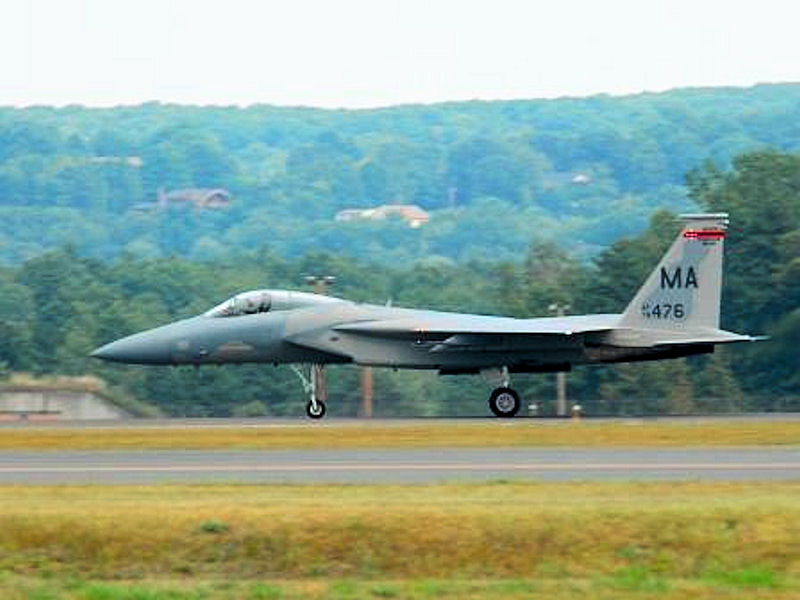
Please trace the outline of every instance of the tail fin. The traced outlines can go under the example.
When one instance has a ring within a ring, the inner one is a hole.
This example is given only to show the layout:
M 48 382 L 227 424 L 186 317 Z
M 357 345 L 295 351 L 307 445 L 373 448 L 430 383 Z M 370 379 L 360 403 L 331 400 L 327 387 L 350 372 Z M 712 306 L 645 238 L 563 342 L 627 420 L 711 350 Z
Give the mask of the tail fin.
M 686 223 L 678 237 L 626 309 L 620 323 L 621 327 L 682 331 L 701 329 L 719 329 L 723 247 L 729 216 L 723 213 L 713 214 L 687 214 L 680 217 Z

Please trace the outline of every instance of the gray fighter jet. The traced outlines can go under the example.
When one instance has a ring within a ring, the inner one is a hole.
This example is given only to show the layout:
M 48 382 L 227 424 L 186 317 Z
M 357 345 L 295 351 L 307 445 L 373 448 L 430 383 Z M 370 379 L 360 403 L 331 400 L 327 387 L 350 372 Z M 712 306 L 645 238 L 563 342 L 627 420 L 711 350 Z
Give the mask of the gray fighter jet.
M 489 407 L 498 417 L 512 417 L 520 410 L 520 397 L 509 385 L 509 373 L 553 372 L 570 370 L 573 365 L 659 360 L 713 352 L 715 345 L 760 339 L 719 329 L 723 247 L 728 221 L 727 214 L 683 214 L 683 230 L 623 313 L 524 319 L 420 310 L 357 303 L 332 297 L 295 291 L 259 290 L 240 293 L 203 314 L 126 337 L 96 349 L 91 356 L 112 361 L 153 365 L 196 365 L 253 362 L 293 365 L 308 392 L 307 415 L 317 419 L 325 414 L 325 404 L 316 397 L 313 378 L 320 365 L 344 363 L 400 369 L 431 369 L 443 374 L 497 373 L 502 384 L 490 394 Z M 308 365 L 309 378 L 296 365 Z

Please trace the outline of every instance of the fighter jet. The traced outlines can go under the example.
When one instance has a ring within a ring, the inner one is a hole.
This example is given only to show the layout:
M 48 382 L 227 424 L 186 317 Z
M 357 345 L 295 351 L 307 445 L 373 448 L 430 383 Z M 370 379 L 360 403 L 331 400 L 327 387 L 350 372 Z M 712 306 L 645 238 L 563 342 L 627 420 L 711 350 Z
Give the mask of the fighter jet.
M 715 345 L 762 339 L 719 329 L 723 245 L 729 220 L 727 214 L 681 214 L 684 227 L 622 314 L 598 314 L 526 319 L 422 310 L 358 303 L 338 298 L 296 291 L 264 289 L 240 293 L 200 315 L 125 337 L 96 349 L 91 356 L 111 361 L 149 365 L 197 365 L 235 363 L 292 364 L 309 396 L 305 412 L 313 420 L 325 415 L 325 404 L 315 393 L 314 375 L 325 365 L 344 363 L 398 369 L 431 369 L 443 374 L 497 373 L 500 385 L 489 395 L 489 408 L 497 417 L 514 417 L 522 406 L 519 395 L 509 384 L 509 374 L 569 371 L 573 365 L 661 360 L 713 352 Z M 308 367 L 309 377 L 298 365 Z

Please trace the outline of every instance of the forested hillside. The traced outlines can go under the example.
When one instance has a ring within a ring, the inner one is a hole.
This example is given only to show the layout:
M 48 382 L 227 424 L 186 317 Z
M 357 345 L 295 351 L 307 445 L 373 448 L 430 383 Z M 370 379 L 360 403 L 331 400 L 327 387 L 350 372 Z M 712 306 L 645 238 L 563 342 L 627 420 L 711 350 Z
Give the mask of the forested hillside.
M 200 108 L 157 105 L 109 109 L 62 108 L 0 109 L 0 377 L 11 371 L 99 375 L 111 383 L 114 393 L 152 401 L 174 415 L 301 414 L 304 405 L 300 386 L 289 369 L 264 366 L 155 369 L 102 364 L 87 357 L 92 348 L 129 333 L 200 312 L 238 291 L 260 287 L 299 288 L 306 274 L 336 274 L 335 294 L 355 300 L 518 316 L 545 316 L 552 302 L 568 303 L 574 313 L 621 311 L 676 232 L 675 213 L 687 209 L 731 212 L 732 227 L 727 244 L 722 326 L 743 333 L 772 335 L 772 341 L 723 349 L 712 356 L 650 364 L 578 369 L 568 376 L 569 396 L 595 415 L 800 408 L 800 84 L 744 89 L 689 90 L 631 97 L 468 103 L 356 111 L 256 107 Z M 485 414 L 485 385 L 478 378 L 439 378 L 433 373 L 375 372 L 377 414 Z M 417 204 L 430 213 L 430 222 L 414 229 L 401 220 L 336 222 L 338 210 L 392 203 Z M 331 413 L 354 415 L 359 399 L 357 369 L 345 367 L 330 369 Z M 158 203 L 160 194 L 183 188 L 223 188 L 233 195 L 229 206 L 215 209 Z M 554 394 L 551 374 L 514 378 L 526 401 L 543 401 L 545 413 Z
M 50 251 L 13 267 L 0 268 L 0 369 L 73 374 L 95 373 L 115 385 L 118 391 L 154 402 L 170 413 L 179 415 L 302 414 L 304 402 L 300 386 L 288 368 L 265 365 L 193 368 L 145 368 L 102 364 L 87 357 L 95 346 L 132 332 L 203 311 L 237 291 L 259 287 L 299 287 L 306 273 L 336 273 L 335 294 L 351 299 L 414 306 L 522 316 L 546 315 L 552 302 L 569 303 L 575 312 L 620 312 L 678 231 L 674 214 L 659 211 L 642 234 L 614 242 L 588 265 L 552 243 L 533 243 L 517 262 L 490 258 L 459 263 L 427 259 L 408 265 L 385 266 L 327 252 L 289 259 L 267 249 L 203 262 L 179 258 L 145 259 L 128 256 L 110 261 L 80 256 L 74 249 Z M 800 155 L 761 151 L 736 158 L 731 170 L 720 171 L 710 167 L 694 171 L 689 179 L 692 198 L 702 209 L 731 212 L 733 219 L 728 243 L 722 326 L 745 333 L 773 335 L 771 341 L 721 349 L 712 356 L 647 364 L 579 368 L 569 375 L 569 395 L 591 414 L 702 412 L 751 409 L 800 410 L 800 367 L 797 350 L 800 345 Z M 433 373 L 376 371 L 376 410 L 378 414 L 484 414 L 487 383 L 475 377 L 439 377 Z M 354 367 L 330 368 L 331 410 L 334 414 L 355 414 L 358 404 L 358 373 Z M 516 376 L 515 383 L 528 401 L 544 401 L 544 412 L 551 410 L 553 375 Z
M 554 241 L 584 260 L 623 235 L 641 231 L 659 206 L 677 211 L 695 206 L 686 194 L 685 174 L 709 160 L 725 169 L 739 153 L 766 147 L 787 151 L 800 150 L 800 85 L 770 85 L 744 89 L 689 90 L 615 98 L 603 96 L 581 99 L 460 103 L 353 111 L 269 107 L 190 107 L 153 104 L 109 109 L 63 108 L 0 109 L 0 260 L 11 265 L 69 243 L 79 255 L 107 259 L 124 255 L 146 259 L 173 255 L 204 260 L 235 257 L 265 249 L 285 258 L 322 250 L 384 264 L 438 257 L 462 263 L 474 259 L 521 259 L 531 242 Z M 395 203 L 417 204 L 431 213 L 430 223 L 416 230 L 393 218 L 382 222 L 334 222 L 338 210 Z M 186 188 L 225 188 L 234 196 L 228 209 L 196 210 L 185 207 L 153 208 L 160 192 Z

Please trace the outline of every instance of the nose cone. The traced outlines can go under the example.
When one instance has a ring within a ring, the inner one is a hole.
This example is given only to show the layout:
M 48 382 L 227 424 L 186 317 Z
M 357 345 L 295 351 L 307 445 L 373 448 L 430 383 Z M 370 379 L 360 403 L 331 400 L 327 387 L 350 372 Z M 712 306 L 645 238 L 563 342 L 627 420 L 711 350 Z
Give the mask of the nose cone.
M 115 362 L 139 364 L 169 364 L 172 358 L 171 353 L 171 340 L 156 330 L 150 330 L 123 338 L 105 345 L 96 349 L 91 353 L 92 357 Z

